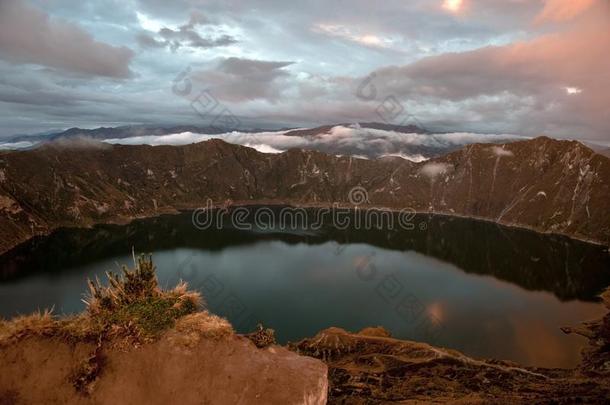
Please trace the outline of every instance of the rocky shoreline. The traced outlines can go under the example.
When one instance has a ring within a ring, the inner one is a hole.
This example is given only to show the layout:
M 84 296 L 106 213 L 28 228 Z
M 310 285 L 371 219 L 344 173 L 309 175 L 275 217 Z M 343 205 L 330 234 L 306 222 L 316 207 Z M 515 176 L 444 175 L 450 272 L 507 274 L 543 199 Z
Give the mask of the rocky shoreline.
M 306 339 L 290 347 L 300 354 L 315 357 L 325 362 L 329 369 L 329 404 L 434 403 L 491 404 L 573 404 L 577 403 L 596 404 L 605 404 L 610 395 L 610 360 L 608 353 L 610 338 L 607 331 L 590 337 L 591 347 L 585 354 L 581 366 L 574 370 L 525 367 L 510 361 L 496 360 L 476 360 L 456 351 L 431 346 L 427 344 L 394 339 L 382 328 L 368 328 L 356 333 L 350 333 L 338 328 L 331 328 L 321 332 L 313 338 Z M 610 319 L 607 315 L 604 321 L 607 329 Z M 610 299 L 605 303 L 610 310 Z

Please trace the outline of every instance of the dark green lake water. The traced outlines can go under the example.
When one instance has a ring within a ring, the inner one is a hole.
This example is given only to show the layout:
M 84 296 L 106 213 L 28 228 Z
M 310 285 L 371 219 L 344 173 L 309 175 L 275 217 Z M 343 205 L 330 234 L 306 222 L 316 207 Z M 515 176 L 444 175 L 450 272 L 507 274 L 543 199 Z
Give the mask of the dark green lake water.
M 587 343 L 582 338 L 564 335 L 558 328 L 601 316 L 605 312 L 595 298 L 610 282 L 610 256 L 605 248 L 560 237 L 513 229 L 473 220 L 435 216 L 416 216 L 414 230 L 339 230 L 329 226 L 313 231 L 298 229 L 237 230 L 227 225 L 221 229 L 200 231 L 192 225 L 190 212 L 185 214 L 138 221 L 126 226 L 101 226 L 87 230 L 61 230 L 46 238 L 37 239 L 0 257 L 0 316 L 9 317 L 52 306 L 57 314 L 82 311 L 87 278 L 103 277 L 104 272 L 132 262 L 130 249 L 153 253 L 161 285 L 170 287 L 182 278 L 205 296 L 211 311 L 228 318 L 239 332 L 251 331 L 258 321 L 274 329 L 281 343 L 312 336 L 324 328 L 335 326 L 355 331 L 368 326 L 385 326 L 395 337 L 421 341 L 459 350 L 474 357 L 508 359 L 529 365 L 569 368 L 578 362 L 580 349 Z

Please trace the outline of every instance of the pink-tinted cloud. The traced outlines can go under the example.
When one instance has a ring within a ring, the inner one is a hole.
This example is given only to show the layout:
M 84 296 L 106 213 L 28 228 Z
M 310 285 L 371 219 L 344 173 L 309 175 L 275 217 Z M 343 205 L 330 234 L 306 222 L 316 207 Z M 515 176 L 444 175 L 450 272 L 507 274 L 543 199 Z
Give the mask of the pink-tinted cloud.
M 557 4 L 559 16 L 576 15 L 576 10 L 583 10 L 580 18 L 575 20 L 564 30 L 540 36 L 531 40 L 513 43 L 505 46 L 489 47 L 463 53 L 449 53 L 424 59 L 405 66 L 384 68 L 377 71 L 379 91 L 384 94 L 393 94 L 417 101 L 435 102 L 434 100 L 468 104 L 483 97 L 503 97 L 510 95 L 519 97 L 528 111 L 522 115 L 522 127 L 535 126 L 538 130 L 551 133 L 563 130 L 563 135 L 569 135 L 565 128 L 577 128 L 596 138 L 610 138 L 610 56 L 607 51 L 610 47 L 610 22 L 609 5 L 604 2 L 598 2 L 585 11 L 585 1 L 573 1 L 581 6 L 568 10 Z M 486 114 L 481 114 L 481 119 L 486 120 Z M 575 132 L 573 136 L 583 135 Z
M 544 8 L 537 18 L 537 22 L 554 21 L 565 21 L 570 20 L 582 14 L 589 9 L 600 0 L 546 0 L 545 6 Z
M 32 63 L 68 71 L 92 75 L 112 77 L 126 77 L 130 75 L 129 65 L 134 53 L 129 48 L 112 46 L 95 40 L 92 36 L 77 25 L 68 22 L 52 19 L 42 11 L 33 7 L 22 0 L 0 0 L 0 56 L 7 60 L 18 63 Z

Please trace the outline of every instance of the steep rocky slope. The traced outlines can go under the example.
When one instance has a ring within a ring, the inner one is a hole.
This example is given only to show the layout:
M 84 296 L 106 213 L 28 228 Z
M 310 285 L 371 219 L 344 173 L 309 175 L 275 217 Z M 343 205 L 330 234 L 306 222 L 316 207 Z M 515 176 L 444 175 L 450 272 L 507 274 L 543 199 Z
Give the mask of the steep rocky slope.
M 563 234 L 607 244 L 610 240 L 610 218 L 607 213 L 610 196 L 610 160 L 576 142 L 560 141 L 542 137 L 533 140 L 500 145 L 477 144 L 427 162 L 415 163 L 398 158 L 371 160 L 331 156 L 313 151 L 293 150 L 277 155 L 261 154 L 252 149 L 215 140 L 184 146 L 112 146 L 103 144 L 47 145 L 31 151 L 7 152 L 0 154 L 0 251 L 5 251 L 35 235 L 44 234 L 63 226 L 88 226 L 96 223 L 127 222 L 137 217 L 144 217 L 202 207 L 209 198 L 218 205 L 229 201 L 235 204 L 274 203 L 325 206 L 336 202 L 349 206 L 350 190 L 358 185 L 366 190 L 368 200 L 360 206 L 382 207 L 476 217 L 504 224 Z

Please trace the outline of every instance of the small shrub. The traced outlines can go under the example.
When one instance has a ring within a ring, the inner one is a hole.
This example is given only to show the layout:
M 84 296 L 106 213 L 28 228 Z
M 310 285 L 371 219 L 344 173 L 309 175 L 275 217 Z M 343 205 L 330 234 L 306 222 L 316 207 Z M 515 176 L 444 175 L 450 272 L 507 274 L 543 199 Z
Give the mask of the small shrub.
M 106 273 L 109 285 L 104 287 L 97 278 L 95 284 L 92 280 L 88 280 L 90 295 L 85 301 L 88 307 L 88 311 L 93 315 L 103 311 L 109 311 L 148 297 L 157 296 L 161 294 L 156 276 L 156 269 L 152 261 L 151 255 L 140 255 L 135 261 L 135 267 L 132 271 L 125 265 L 122 269 L 122 276 L 111 272 Z
M 89 298 L 85 299 L 89 315 L 103 328 L 117 326 L 128 331 L 134 324 L 144 336 L 149 338 L 157 336 L 163 331 L 173 326 L 175 320 L 185 315 L 196 312 L 200 308 L 202 301 L 200 294 L 196 292 L 188 291 L 187 283 L 181 282 L 172 290 L 166 291 L 160 290 L 155 273 L 156 269 L 150 255 L 141 255 L 135 261 L 135 266 L 133 270 L 123 266 L 123 274 L 119 275 L 109 272 L 107 274 L 109 284 L 105 287 L 98 281 L 88 281 L 90 292 Z
M 275 331 L 272 329 L 266 328 L 260 323 L 256 326 L 256 331 L 251 333 L 245 334 L 244 336 L 254 343 L 257 348 L 264 348 L 274 344 L 276 344 L 275 335 Z

